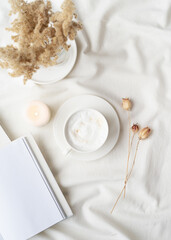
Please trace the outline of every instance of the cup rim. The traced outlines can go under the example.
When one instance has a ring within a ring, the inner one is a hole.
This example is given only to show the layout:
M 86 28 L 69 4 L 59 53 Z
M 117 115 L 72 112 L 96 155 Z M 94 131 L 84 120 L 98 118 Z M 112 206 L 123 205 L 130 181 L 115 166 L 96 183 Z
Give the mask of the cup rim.
M 107 120 L 105 116 L 99 111 L 95 109 L 91 108 L 84 108 L 82 109 L 81 109 L 77 111 L 76 111 L 69 116 L 65 123 L 64 128 L 64 135 L 65 139 L 71 150 L 81 153 L 91 153 L 96 151 L 100 149 L 105 143 L 108 137 L 109 133 L 109 125 Z M 79 112 L 85 111 L 86 110 L 92 110 L 96 112 L 102 116 L 106 123 L 107 129 L 107 131 L 106 138 L 105 138 L 103 143 L 97 148 L 93 150 L 88 151 L 80 150 L 72 146 L 68 140 L 66 134 L 67 136 L 66 131 L 67 123 L 68 123 L 72 116 Z

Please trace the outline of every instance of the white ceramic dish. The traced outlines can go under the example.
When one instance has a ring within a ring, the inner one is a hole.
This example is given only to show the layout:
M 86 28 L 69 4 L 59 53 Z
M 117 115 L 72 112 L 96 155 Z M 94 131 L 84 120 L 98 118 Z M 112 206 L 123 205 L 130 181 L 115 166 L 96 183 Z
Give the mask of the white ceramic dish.
M 43 84 L 43 85 L 47 84 L 51 84 L 56 82 L 66 77 L 70 72 L 74 66 L 76 61 L 77 55 L 77 47 L 75 39 L 74 41 L 68 41 L 68 45 L 69 43 L 71 46 L 69 50 L 64 54 L 63 55 L 65 56 L 62 56 L 63 60 L 62 62 L 54 66 L 46 67 L 48 68 L 42 67 L 39 69 L 37 71 L 33 76 L 34 77 L 30 80 L 28 81 L 31 81 L 37 84 Z
M 80 95 L 82 96 L 78 96 L 71 98 L 65 102 L 64 103 L 60 108 L 57 113 L 54 120 L 54 132 L 57 144 L 65 155 L 70 147 L 70 146 L 67 142 L 64 135 L 64 130 L 66 122 L 71 115 L 75 112 L 79 111 L 85 108 L 90 108 L 95 109 L 103 114 L 107 121 L 109 126 L 109 131 L 107 140 L 101 148 L 94 152 L 86 153 L 82 153 L 75 151 L 71 151 L 69 155 L 67 157 L 71 159 L 76 159 L 88 161 L 98 159 L 104 156 L 110 152 L 116 144 L 119 136 L 120 130 L 120 125 L 118 116 L 112 105 L 102 98 L 92 95 Z

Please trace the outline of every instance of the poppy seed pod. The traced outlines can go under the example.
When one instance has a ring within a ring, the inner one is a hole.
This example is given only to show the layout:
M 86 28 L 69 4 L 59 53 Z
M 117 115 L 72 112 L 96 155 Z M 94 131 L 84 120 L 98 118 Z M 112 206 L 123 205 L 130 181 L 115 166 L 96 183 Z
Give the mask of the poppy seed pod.
M 144 139 L 148 138 L 151 133 L 151 129 L 148 127 L 146 127 L 142 129 L 141 130 L 139 133 L 139 138 L 140 140 L 144 140 Z
M 122 106 L 124 110 L 129 111 L 131 110 L 132 106 L 131 100 L 128 98 L 122 98 Z
M 133 124 L 133 127 L 132 125 L 131 129 L 133 133 L 137 133 L 139 130 L 139 128 L 138 124 Z

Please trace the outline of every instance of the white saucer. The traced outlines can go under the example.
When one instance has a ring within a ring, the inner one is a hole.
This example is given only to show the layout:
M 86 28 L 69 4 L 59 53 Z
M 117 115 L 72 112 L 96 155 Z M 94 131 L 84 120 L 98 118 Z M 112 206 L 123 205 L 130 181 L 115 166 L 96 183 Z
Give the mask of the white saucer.
M 55 117 L 54 124 L 54 132 L 57 144 L 64 154 L 65 154 L 70 147 L 65 138 L 64 134 L 64 130 L 65 124 L 67 120 L 73 113 L 83 109 L 86 108 L 91 108 L 96 110 L 102 113 L 106 119 L 109 125 L 109 134 L 107 139 L 103 146 L 101 148 L 94 152 L 88 153 L 82 153 L 74 151 L 74 150 L 70 152 L 67 156 L 67 158 L 74 159 L 84 160 L 86 161 L 95 160 L 100 158 L 104 156 L 110 152 L 116 144 L 119 136 L 120 130 L 120 125 L 118 116 L 116 112 L 112 106 L 105 100 L 99 97 L 92 95 L 80 95 L 82 96 L 78 96 L 71 98 L 64 103 L 60 108 L 57 113 Z
M 76 61 L 77 55 L 77 48 L 76 41 L 75 40 L 71 41 L 68 41 L 68 44 L 72 45 L 66 53 L 65 58 L 63 62 L 58 64 L 54 66 L 50 66 L 46 68 L 44 67 L 40 67 L 40 70 L 39 68 L 35 74 L 34 72 L 33 78 L 29 81 L 31 81 L 38 84 L 51 84 L 56 82 L 66 77 L 70 72 L 74 66 Z

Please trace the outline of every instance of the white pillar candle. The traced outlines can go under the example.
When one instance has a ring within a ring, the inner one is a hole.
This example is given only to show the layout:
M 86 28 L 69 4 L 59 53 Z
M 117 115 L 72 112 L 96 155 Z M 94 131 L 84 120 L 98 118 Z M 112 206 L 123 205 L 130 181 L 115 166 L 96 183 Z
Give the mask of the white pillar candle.
M 50 110 L 48 106 L 42 102 L 38 101 L 31 101 L 33 102 L 29 103 L 26 109 L 26 117 L 29 123 L 33 125 L 34 126 L 40 127 L 43 126 L 49 122 L 51 115 L 51 114 Z

